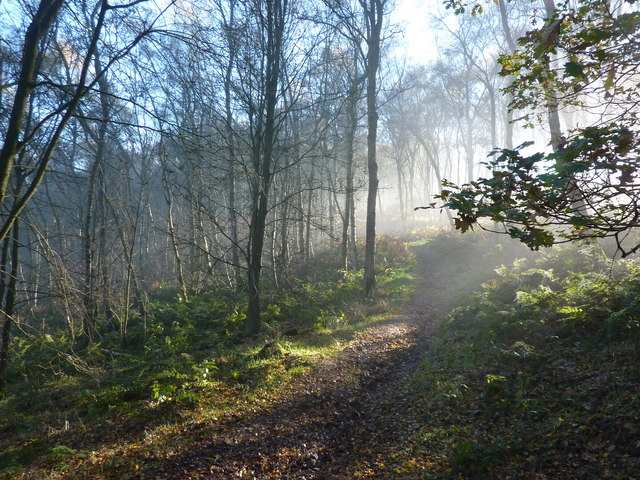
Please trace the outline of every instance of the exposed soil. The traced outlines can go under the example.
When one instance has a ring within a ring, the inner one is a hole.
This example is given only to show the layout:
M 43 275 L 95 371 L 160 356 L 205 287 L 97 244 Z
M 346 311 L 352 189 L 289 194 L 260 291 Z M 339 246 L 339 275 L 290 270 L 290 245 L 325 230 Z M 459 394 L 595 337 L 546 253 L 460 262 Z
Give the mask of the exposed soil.
M 243 415 L 233 415 L 208 424 L 198 424 L 187 427 L 179 447 L 167 460 L 151 459 L 141 468 L 138 478 L 225 479 L 240 478 L 263 479 L 331 479 L 354 478 L 353 469 L 357 464 L 361 477 L 380 478 L 376 473 L 376 458 L 389 447 L 400 442 L 411 433 L 411 422 L 407 422 L 408 397 L 403 394 L 403 388 L 417 368 L 429 345 L 433 325 L 448 307 L 446 300 L 447 282 L 439 268 L 437 259 L 422 255 L 420 259 L 420 275 L 416 298 L 403 314 L 378 325 L 362 334 L 336 356 L 322 361 L 277 399 L 264 400 L 265 406 Z

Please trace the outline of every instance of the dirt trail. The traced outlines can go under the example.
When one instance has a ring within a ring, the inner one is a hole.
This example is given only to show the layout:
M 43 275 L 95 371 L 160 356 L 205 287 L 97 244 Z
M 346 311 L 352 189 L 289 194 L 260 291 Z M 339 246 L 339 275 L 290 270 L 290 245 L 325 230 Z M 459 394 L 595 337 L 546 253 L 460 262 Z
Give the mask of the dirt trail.
M 416 299 L 403 314 L 378 325 L 360 336 L 335 357 L 321 362 L 290 389 L 286 395 L 270 406 L 252 415 L 228 418 L 216 429 L 206 432 L 208 440 L 194 448 L 178 452 L 162 470 L 173 473 L 174 478 L 229 479 L 238 478 L 261 479 L 351 479 L 349 472 L 356 462 L 370 471 L 369 478 L 375 478 L 375 455 L 394 442 L 406 437 L 410 432 L 402 431 L 400 419 L 409 406 L 402 392 L 403 386 L 418 367 L 428 347 L 433 325 L 448 307 L 446 293 L 449 287 L 436 259 L 417 251 L 420 264 Z

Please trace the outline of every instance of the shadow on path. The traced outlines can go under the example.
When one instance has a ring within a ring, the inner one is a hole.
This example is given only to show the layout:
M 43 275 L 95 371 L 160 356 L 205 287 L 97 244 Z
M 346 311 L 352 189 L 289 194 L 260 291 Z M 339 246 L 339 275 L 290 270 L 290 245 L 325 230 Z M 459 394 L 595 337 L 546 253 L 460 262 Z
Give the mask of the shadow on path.
M 406 383 L 417 369 L 428 347 L 433 325 L 448 307 L 446 300 L 447 283 L 435 257 L 428 257 L 422 250 L 416 252 L 420 263 L 416 298 L 403 314 L 379 324 L 361 335 L 336 356 L 322 361 L 293 385 L 281 399 L 252 413 L 186 426 L 180 435 L 153 440 L 177 446 L 164 459 L 150 456 L 143 460 L 138 457 L 139 473 L 117 478 L 186 479 L 347 479 L 351 466 L 365 460 L 371 449 L 381 451 L 411 434 L 396 427 L 403 424 L 394 420 L 402 416 L 408 406 L 402 392 Z

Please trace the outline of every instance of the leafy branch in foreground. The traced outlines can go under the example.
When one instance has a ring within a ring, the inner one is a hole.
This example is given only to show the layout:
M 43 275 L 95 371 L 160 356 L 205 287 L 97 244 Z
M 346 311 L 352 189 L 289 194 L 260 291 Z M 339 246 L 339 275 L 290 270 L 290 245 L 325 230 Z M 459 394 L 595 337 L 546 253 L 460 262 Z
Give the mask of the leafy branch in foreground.
M 489 154 L 495 158 L 485 164 L 492 170 L 491 176 L 459 186 L 445 180 L 442 192 L 435 197 L 443 202 L 442 206 L 456 213 L 455 226 L 464 233 L 485 218 L 501 224 L 499 231 L 520 240 L 532 249 L 569 241 L 613 237 L 623 258 L 640 249 L 640 244 L 622 245 L 633 228 L 640 226 L 640 185 L 635 178 L 640 166 L 640 140 L 637 133 L 623 127 L 612 125 L 605 127 L 592 127 L 580 130 L 570 139 L 565 141 L 552 153 L 537 153 L 527 156 L 523 152 L 531 143 L 526 143 L 513 150 L 499 149 Z
M 439 199 L 456 214 L 455 227 L 465 232 L 484 218 L 499 223 L 498 230 L 520 240 L 533 249 L 568 241 L 612 237 L 623 257 L 640 250 L 640 242 L 630 239 L 634 228 L 640 226 L 639 217 L 640 186 L 637 180 L 640 152 L 640 133 L 637 129 L 640 100 L 637 79 L 640 65 L 636 59 L 640 39 L 640 14 L 634 0 L 580 0 L 576 2 L 545 2 L 546 17 L 540 26 L 528 32 L 518 40 L 519 47 L 512 53 L 500 55 L 501 75 L 511 79 L 504 91 L 510 95 L 512 110 L 524 110 L 523 120 L 533 127 L 531 113 L 537 112 L 541 123 L 547 112 L 553 153 L 524 154 L 530 142 L 513 149 L 498 149 L 490 154 L 495 158 L 488 163 L 492 175 L 460 186 L 445 181 Z M 572 130 L 563 135 L 557 116 L 559 108 L 570 107 L 579 112 L 589 126 Z M 482 13 L 482 5 L 464 0 L 446 0 L 445 4 L 459 14 L 470 9 L 472 14 Z
M 638 90 L 637 77 L 639 65 L 636 57 L 640 38 L 640 14 L 634 0 L 618 0 L 611 2 L 600 0 L 582 0 L 576 3 L 560 2 L 554 7 L 552 15 L 546 19 L 541 27 L 528 32 L 518 40 L 519 49 L 511 53 L 501 55 L 498 61 L 502 68 L 500 75 L 512 79 L 504 91 L 510 94 L 512 99 L 510 107 L 514 109 L 528 109 L 532 107 L 545 112 L 550 101 L 560 107 L 566 106 L 576 108 L 583 112 L 593 114 L 595 119 L 609 118 L 628 125 L 638 123 Z M 530 114 L 525 114 L 522 119 L 530 121 Z

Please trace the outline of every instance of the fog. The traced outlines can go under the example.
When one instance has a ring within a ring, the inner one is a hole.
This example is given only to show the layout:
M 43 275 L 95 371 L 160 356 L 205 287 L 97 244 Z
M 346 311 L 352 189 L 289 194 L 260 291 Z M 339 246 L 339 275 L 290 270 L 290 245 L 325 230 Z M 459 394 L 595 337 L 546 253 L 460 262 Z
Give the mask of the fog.
M 354 254 L 365 241 L 368 221 L 375 233 L 420 236 L 436 228 L 452 228 L 446 208 L 416 209 L 431 204 L 445 180 L 461 185 L 489 172 L 485 163 L 491 150 L 532 142 L 531 151 L 549 151 L 551 136 L 547 107 L 508 109 L 512 99 L 503 92 L 513 79 L 500 75 L 499 56 L 511 52 L 516 39 L 544 20 L 543 2 L 508 2 L 457 15 L 445 8 L 375 0 L 376 9 L 363 9 L 361 2 L 265 2 L 257 0 L 182 0 L 114 6 L 102 2 L 68 3 L 53 13 L 17 1 L 0 4 L 0 53 L 2 156 L 2 280 L 15 294 L 3 309 L 34 318 L 39 311 L 54 309 L 67 319 L 81 318 L 87 335 L 99 318 L 126 322 L 131 312 L 143 308 L 150 291 L 175 290 L 182 299 L 214 287 L 248 292 L 250 309 L 258 314 L 260 289 L 284 286 L 292 262 L 307 263 L 320 248 L 335 248 L 337 269 L 349 270 L 363 267 Z M 589 124 L 595 118 L 617 113 L 603 110 L 598 98 L 589 98 L 580 109 L 559 108 L 561 131 Z M 42 30 L 28 29 L 31 23 L 42 23 Z

